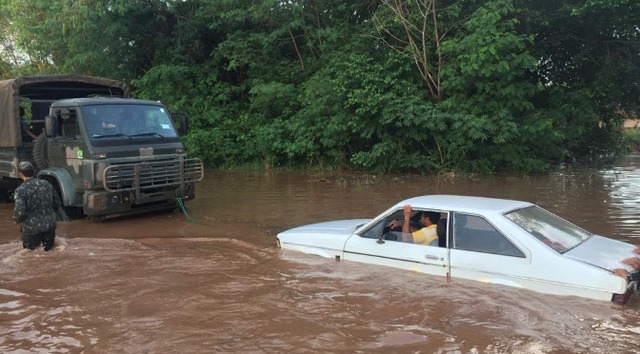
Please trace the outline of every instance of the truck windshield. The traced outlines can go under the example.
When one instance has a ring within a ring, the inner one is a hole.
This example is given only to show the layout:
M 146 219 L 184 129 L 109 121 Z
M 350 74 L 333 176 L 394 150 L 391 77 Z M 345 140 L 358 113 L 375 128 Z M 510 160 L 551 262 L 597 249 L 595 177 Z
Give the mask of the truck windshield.
M 88 135 L 93 139 L 114 138 L 127 138 L 135 139 L 138 137 L 144 138 L 155 137 L 161 139 L 174 138 L 178 136 L 169 116 L 164 107 L 152 105 L 111 104 L 107 105 L 98 105 L 86 106 L 81 109 Z

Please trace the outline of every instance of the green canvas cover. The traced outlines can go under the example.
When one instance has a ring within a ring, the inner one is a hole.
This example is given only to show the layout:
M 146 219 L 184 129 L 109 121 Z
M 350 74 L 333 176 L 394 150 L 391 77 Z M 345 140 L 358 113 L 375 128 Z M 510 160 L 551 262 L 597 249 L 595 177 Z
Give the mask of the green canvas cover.
M 56 100 L 68 98 L 77 98 L 95 96 L 129 97 L 130 89 L 128 85 L 120 81 L 81 75 L 43 75 L 22 77 L 0 81 L 0 147 L 19 147 L 22 143 L 19 119 L 19 104 L 21 98 L 33 100 L 47 105 Z M 36 118 L 43 120 L 44 116 Z M 43 115 L 40 109 L 39 114 Z

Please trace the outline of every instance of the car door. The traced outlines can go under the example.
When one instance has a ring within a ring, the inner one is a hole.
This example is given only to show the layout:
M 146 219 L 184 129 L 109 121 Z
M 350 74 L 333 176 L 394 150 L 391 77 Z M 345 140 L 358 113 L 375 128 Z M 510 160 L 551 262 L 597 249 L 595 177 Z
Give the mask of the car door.
M 449 270 L 449 253 L 446 247 L 431 246 L 409 243 L 390 239 L 393 233 L 388 231 L 387 225 L 397 213 L 382 219 L 369 228 L 351 236 L 346 242 L 344 247 L 343 258 L 349 260 L 404 269 L 435 275 L 448 276 Z
M 527 251 L 517 246 L 482 216 L 467 214 L 453 213 L 453 227 L 449 230 L 452 234 L 450 248 L 450 259 L 451 265 L 450 274 L 452 279 L 460 278 L 519 287 L 526 287 L 530 285 L 532 272 L 530 259 Z

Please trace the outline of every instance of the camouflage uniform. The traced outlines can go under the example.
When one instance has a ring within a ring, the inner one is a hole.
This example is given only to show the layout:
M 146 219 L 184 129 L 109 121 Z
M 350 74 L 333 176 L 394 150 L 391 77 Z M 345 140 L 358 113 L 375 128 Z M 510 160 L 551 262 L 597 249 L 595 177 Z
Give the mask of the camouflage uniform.
M 42 242 L 46 251 L 53 247 L 57 219 L 56 212 L 62 206 L 59 198 L 53 187 L 49 182 L 35 178 L 27 178 L 15 191 L 14 196 L 15 202 L 13 215 L 13 219 L 17 222 L 22 224 L 22 239 L 24 248 L 34 249 Z

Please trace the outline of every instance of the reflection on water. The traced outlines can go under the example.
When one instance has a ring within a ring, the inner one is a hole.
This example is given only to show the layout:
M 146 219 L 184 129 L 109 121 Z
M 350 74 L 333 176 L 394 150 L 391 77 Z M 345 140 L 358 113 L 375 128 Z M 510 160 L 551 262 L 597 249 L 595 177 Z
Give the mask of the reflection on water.
M 639 244 L 636 223 L 640 214 L 634 207 L 638 202 L 638 157 L 632 157 L 613 167 L 600 169 L 569 168 L 542 175 L 526 176 L 502 175 L 469 178 L 406 176 L 345 176 L 327 173 L 207 171 L 207 178 L 197 187 L 198 198 L 187 205 L 195 224 L 179 213 L 162 213 L 95 224 L 82 220 L 59 224 L 59 241 L 54 252 L 23 252 L 19 243 L 18 228 L 11 220 L 11 205 L 0 205 L 0 283 L 0 353 L 236 352 L 279 353 L 283 352 L 548 353 L 640 352 L 640 295 L 624 306 L 578 298 L 550 296 L 502 286 L 445 279 L 376 266 L 330 260 L 276 249 L 274 236 L 279 231 L 305 223 L 348 218 L 371 218 L 401 199 L 420 194 L 438 193 L 480 195 L 532 201 L 596 233 Z
M 640 206 L 640 168 L 640 156 L 631 156 L 621 164 L 602 171 L 603 178 L 605 182 L 604 187 L 609 190 L 610 206 L 613 209 L 609 216 L 619 227 L 618 229 L 624 233 L 627 239 L 635 243 L 640 243 L 640 230 L 638 226 L 640 223 L 640 213 L 637 211 Z

